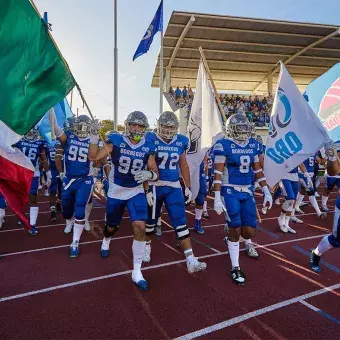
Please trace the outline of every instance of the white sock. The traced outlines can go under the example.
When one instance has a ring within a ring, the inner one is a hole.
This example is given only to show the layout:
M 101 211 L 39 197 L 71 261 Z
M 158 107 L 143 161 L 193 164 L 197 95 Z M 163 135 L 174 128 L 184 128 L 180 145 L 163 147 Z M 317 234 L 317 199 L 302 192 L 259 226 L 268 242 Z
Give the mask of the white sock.
M 207 201 L 204 201 L 203 207 L 203 211 L 206 212 L 207 212 Z
M 318 215 L 322 214 L 321 213 L 320 209 L 317 202 L 316 198 L 313 194 L 313 196 L 309 196 L 309 200 L 311 204 L 315 210 Z
M 296 208 L 300 208 L 301 203 L 302 204 L 304 197 L 305 196 L 299 193 L 301 192 L 298 192 L 295 206 Z
M 231 261 L 232 266 L 233 268 L 238 267 L 239 267 L 239 242 L 231 242 L 229 239 L 228 241 L 228 245 L 229 253 Z
M 321 199 L 322 201 L 322 207 L 326 207 L 327 206 L 328 196 L 325 196 L 323 194 Z
M 89 219 L 92 208 L 92 203 L 88 203 L 86 206 L 85 213 L 85 223 L 89 223 Z
M 109 250 L 110 243 L 111 239 L 111 237 L 104 237 L 102 243 L 101 249 L 104 250 Z
M 135 265 L 141 265 L 144 254 L 145 253 L 146 241 L 138 241 L 134 239 L 133 241 L 132 248 L 133 256 L 133 260 L 134 270 L 137 269 Z M 140 266 L 137 266 L 139 269 L 140 270 Z
M 281 211 L 281 213 L 279 217 L 279 224 L 281 225 L 285 224 L 286 213 L 285 215 L 285 213 Z
M 245 244 L 246 246 L 252 243 L 252 240 L 250 239 L 244 239 Z
M 193 251 L 190 247 L 189 249 L 184 250 L 184 254 L 186 258 L 186 261 L 189 262 L 193 261 L 194 260 L 194 256 Z
M 80 238 L 84 228 L 84 224 L 79 224 L 75 222 L 73 229 L 73 243 L 78 242 L 79 242 Z
M 36 226 L 37 219 L 39 210 L 39 207 L 30 207 L 30 225 L 32 226 Z
M 203 211 L 204 210 L 195 208 L 195 219 L 200 220 L 201 220 L 202 215 Z
M 334 247 L 329 243 L 328 239 L 328 235 L 326 235 L 320 242 L 316 249 L 314 251 L 315 254 L 320 256 L 325 252 Z
M 292 216 L 294 216 L 293 212 L 292 215 L 290 216 L 285 216 L 285 223 L 284 221 L 285 226 L 289 228 L 289 224 L 290 218 Z
M 0 208 L 0 228 L 2 227 L 4 216 L 5 218 L 5 209 Z

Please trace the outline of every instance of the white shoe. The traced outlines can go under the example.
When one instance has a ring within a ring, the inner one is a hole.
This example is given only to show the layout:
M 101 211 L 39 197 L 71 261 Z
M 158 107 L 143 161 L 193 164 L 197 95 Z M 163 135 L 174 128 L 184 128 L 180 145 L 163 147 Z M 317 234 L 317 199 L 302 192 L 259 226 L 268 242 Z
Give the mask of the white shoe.
M 280 222 L 280 218 L 278 218 L 278 220 L 279 226 L 281 231 L 285 233 L 288 233 L 288 230 L 285 224 Z
M 70 221 L 66 220 L 66 226 L 64 230 L 65 235 L 66 234 L 70 234 L 72 231 L 73 225 L 73 221 Z
M 296 208 L 295 211 L 297 213 L 304 214 L 304 213 L 300 208 Z
M 315 192 L 315 197 L 317 198 L 321 196 L 317 193 L 319 192 Z
M 291 216 L 290 219 L 290 221 L 296 223 L 301 224 L 304 222 L 295 216 Z
M 44 195 L 46 197 L 50 196 L 49 195 L 49 194 L 48 190 L 45 190 Z
M 152 245 L 148 244 L 146 246 L 144 255 L 142 261 L 145 263 L 149 263 L 151 260 L 151 246 Z
M 39 185 L 38 190 L 41 190 L 42 189 L 42 185 Z
M 85 221 L 84 227 L 85 231 L 90 232 L 91 231 L 91 227 L 89 221 Z
M 259 255 L 256 249 L 255 248 L 254 244 L 250 243 L 251 244 L 246 245 L 246 251 L 248 256 L 252 258 L 259 258 Z
M 288 231 L 289 232 L 293 234 L 296 234 L 296 231 L 290 227 L 288 226 L 286 226 L 286 227 Z
M 278 197 L 274 202 L 276 206 L 277 205 L 281 205 L 280 200 Z
M 197 258 L 195 257 L 194 256 L 191 260 L 187 260 L 187 269 L 189 273 L 199 272 L 204 270 L 207 268 L 207 264 L 204 262 L 199 262 Z

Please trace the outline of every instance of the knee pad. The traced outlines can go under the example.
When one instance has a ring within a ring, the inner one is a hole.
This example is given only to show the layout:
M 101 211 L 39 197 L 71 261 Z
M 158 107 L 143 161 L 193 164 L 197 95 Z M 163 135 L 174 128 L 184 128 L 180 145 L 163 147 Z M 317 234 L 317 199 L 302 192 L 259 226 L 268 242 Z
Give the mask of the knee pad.
M 114 236 L 114 234 L 118 231 L 119 227 L 119 226 L 108 227 L 106 223 L 104 227 L 104 231 L 103 233 L 106 238 L 108 238 Z M 110 228 L 112 230 L 107 230 Z
M 190 235 L 188 227 L 185 225 L 181 226 L 178 226 L 175 230 L 177 235 L 177 239 L 179 240 L 183 240 L 189 237 L 190 237 Z
M 294 201 L 292 200 L 287 200 L 283 203 L 282 208 L 282 209 L 286 211 L 287 212 L 292 212 L 293 210 Z
M 154 232 L 155 226 L 154 224 L 150 225 L 151 224 L 146 224 L 146 230 L 145 232 L 147 236 L 151 236 Z

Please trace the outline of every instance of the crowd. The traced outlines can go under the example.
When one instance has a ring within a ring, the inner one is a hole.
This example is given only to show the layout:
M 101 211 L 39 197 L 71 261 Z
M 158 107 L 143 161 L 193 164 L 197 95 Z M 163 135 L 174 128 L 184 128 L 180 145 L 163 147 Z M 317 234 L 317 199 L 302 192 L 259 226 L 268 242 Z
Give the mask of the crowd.
M 219 98 L 227 118 L 228 117 L 235 113 L 242 113 L 246 115 L 249 120 L 259 127 L 266 126 L 269 124 L 271 110 L 273 102 L 273 98 L 271 94 L 267 96 L 249 96 L 234 94 L 220 94 Z M 170 98 L 173 100 L 177 108 L 187 108 L 189 112 L 190 112 L 194 97 L 194 93 L 190 85 L 184 87 L 182 91 L 178 86 L 175 90 L 171 87 L 169 91 Z

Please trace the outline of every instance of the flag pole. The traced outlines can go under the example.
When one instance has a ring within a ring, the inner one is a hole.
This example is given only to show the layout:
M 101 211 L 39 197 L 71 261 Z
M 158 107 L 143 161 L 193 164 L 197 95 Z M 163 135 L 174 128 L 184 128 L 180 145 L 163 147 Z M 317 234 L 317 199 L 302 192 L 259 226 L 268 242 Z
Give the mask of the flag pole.
M 117 32 L 118 22 L 118 7 L 117 0 L 114 0 L 114 130 L 117 130 L 118 122 L 118 41 L 117 36 L 118 36 Z
M 160 58 L 160 109 L 159 113 L 160 115 L 163 111 L 163 95 L 164 83 L 163 66 L 163 30 L 163 26 L 162 24 L 161 37 L 161 41 Z
M 211 74 L 208 64 L 206 60 L 204 52 L 201 46 L 200 45 L 199 50 L 203 63 L 205 67 L 205 69 L 210 79 L 211 85 L 212 85 L 215 96 L 216 101 L 220 111 L 222 117 L 224 122 L 228 121 L 224 111 L 215 86 L 214 81 Z

